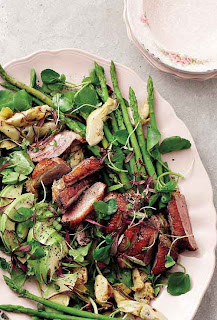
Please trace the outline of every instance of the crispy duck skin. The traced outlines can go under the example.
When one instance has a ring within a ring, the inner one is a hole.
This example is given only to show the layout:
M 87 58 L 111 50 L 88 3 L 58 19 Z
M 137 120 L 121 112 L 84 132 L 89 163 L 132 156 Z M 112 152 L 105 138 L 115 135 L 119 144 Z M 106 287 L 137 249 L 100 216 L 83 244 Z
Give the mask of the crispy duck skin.
M 64 176 L 63 175 L 63 180 L 65 184 L 67 187 L 72 185 L 79 180 L 81 180 L 90 175 L 101 169 L 103 166 L 100 161 L 97 158 L 93 157 L 89 157 L 91 158 L 87 158 L 82 161 L 75 167 L 73 169 L 71 172 Z
M 177 193 L 173 195 L 172 200 L 169 202 L 168 207 L 168 215 L 169 223 L 171 231 L 171 234 L 175 236 L 190 236 L 185 238 L 177 240 L 176 245 L 176 247 L 180 249 L 180 250 L 187 249 L 193 251 L 197 250 L 197 246 L 193 233 L 189 215 L 187 206 L 186 201 L 184 195 L 183 195 L 178 192 Z
M 159 237 L 159 242 L 157 252 L 154 263 L 152 269 L 152 274 L 157 275 L 162 273 L 168 269 L 165 266 L 166 259 L 165 258 L 169 251 L 171 246 L 171 242 L 165 235 L 161 234 Z M 171 253 L 171 257 L 177 262 L 178 254 L 174 248 L 172 248 Z
M 51 159 L 57 157 L 61 155 L 71 146 L 74 141 L 78 141 L 85 142 L 85 140 L 78 134 L 72 131 L 66 130 L 56 135 L 55 135 L 49 139 L 44 143 L 43 144 L 39 142 L 37 145 L 39 148 L 39 150 L 35 152 L 33 150 L 29 150 L 28 153 L 31 158 L 33 162 L 38 162 L 44 159 Z
M 39 162 L 34 169 L 32 176 L 26 184 L 27 191 L 34 193 L 36 189 L 40 186 L 41 182 L 42 180 L 45 186 L 46 185 L 52 184 L 55 179 L 59 179 L 60 178 L 71 170 L 70 166 L 63 160 L 60 158 L 54 158 L 52 159 L 44 159 Z
M 79 197 L 91 184 L 94 180 L 93 177 L 89 177 L 87 178 L 82 180 L 74 184 L 73 186 L 64 188 L 61 192 L 60 190 L 59 195 L 55 194 L 55 200 L 57 203 L 60 209 L 67 209 L 72 203 L 76 201 Z
M 104 183 L 100 182 L 96 182 L 96 183 L 92 185 L 89 189 L 85 191 L 76 204 L 73 204 L 63 216 L 62 218 L 62 222 L 67 223 L 65 222 L 70 222 L 70 228 L 73 228 L 78 225 L 81 221 L 85 219 L 85 217 L 93 211 L 93 205 L 95 201 L 98 201 L 103 199 L 105 191 L 106 186 Z

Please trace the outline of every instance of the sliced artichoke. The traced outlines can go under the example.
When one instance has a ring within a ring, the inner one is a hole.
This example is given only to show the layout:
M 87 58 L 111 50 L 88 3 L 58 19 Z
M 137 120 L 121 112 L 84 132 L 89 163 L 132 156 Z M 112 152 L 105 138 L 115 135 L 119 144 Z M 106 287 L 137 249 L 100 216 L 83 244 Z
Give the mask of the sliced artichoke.
M 97 145 L 103 138 L 104 133 L 103 132 L 104 123 L 106 120 L 108 115 L 112 112 L 117 108 L 117 101 L 110 98 L 109 97 L 105 104 L 101 107 L 96 109 L 88 116 L 87 120 L 86 139 L 89 145 L 92 146 Z

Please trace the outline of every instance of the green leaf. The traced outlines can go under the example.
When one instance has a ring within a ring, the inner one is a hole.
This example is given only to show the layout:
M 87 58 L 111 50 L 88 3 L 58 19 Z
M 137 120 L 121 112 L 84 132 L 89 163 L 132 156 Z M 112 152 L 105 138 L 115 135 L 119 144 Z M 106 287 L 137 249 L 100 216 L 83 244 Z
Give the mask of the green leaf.
M 33 210 L 29 208 L 22 207 L 18 209 L 17 209 L 14 215 L 14 220 L 16 221 L 23 222 L 32 217 L 33 215 Z
M 128 130 L 120 130 L 116 132 L 115 132 L 114 136 L 114 140 L 117 140 L 120 144 L 125 145 L 127 141 L 129 135 L 127 131 Z
M 84 104 L 88 104 L 96 106 L 99 102 L 98 96 L 93 86 L 91 85 L 87 85 L 89 86 L 85 86 L 76 93 L 74 99 L 76 105 L 80 106 Z M 94 110 L 92 109 L 94 108 L 88 107 L 91 108 L 90 112 Z M 85 112 L 83 109 L 81 110 Z
M 0 90 L 0 110 L 4 107 L 8 107 L 12 109 L 14 112 L 14 105 L 13 98 L 14 94 L 11 91 L 7 90 Z
M 11 278 L 15 284 L 19 287 L 22 287 L 26 280 L 26 275 L 22 270 L 17 267 L 16 266 L 16 270 L 14 269 L 13 268 L 11 272 L 10 275 L 11 273 Z
M 99 261 L 105 263 L 105 264 L 109 264 L 110 260 L 110 253 L 111 245 L 107 245 L 107 246 L 99 248 L 96 248 L 93 252 L 93 257 L 95 261 Z
M 60 74 L 55 71 L 51 69 L 46 69 L 41 72 L 41 78 L 43 82 L 43 83 L 47 84 L 51 84 L 59 82 L 61 82 L 60 75 Z
M 125 158 L 123 153 L 121 149 L 117 147 L 114 148 L 114 153 L 112 157 L 112 162 L 117 168 L 122 170 L 123 169 L 123 165 Z
M 14 169 L 17 172 L 26 175 L 30 174 L 33 170 L 34 169 L 34 165 L 28 154 L 24 151 L 16 151 L 10 154 L 10 162 L 15 166 Z
M 132 274 L 130 269 L 123 269 L 123 271 L 122 269 L 118 275 L 118 280 L 122 283 L 124 283 L 127 287 L 131 287 L 133 286 L 132 279 Z
M 76 249 L 73 249 L 73 248 L 69 250 L 69 255 L 72 256 L 75 262 L 80 262 L 81 264 L 84 260 L 84 259 L 87 255 L 90 248 L 92 244 L 92 242 L 91 242 L 86 245 L 87 246 L 82 246 Z
M 175 265 L 176 263 L 173 258 L 169 255 L 166 255 L 165 258 L 166 259 L 165 266 L 167 268 L 169 268 Z
M 161 135 L 158 129 L 153 127 L 149 125 L 148 127 L 147 125 L 147 149 L 150 155 L 156 159 L 160 158 L 159 157 L 158 152 L 159 152 L 158 147 L 159 141 L 160 143 Z
M 113 241 L 111 237 L 111 235 L 107 235 L 105 239 L 105 241 L 107 245 L 103 247 L 99 247 L 99 245 L 93 252 L 93 257 L 95 261 L 99 261 L 104 263 L 108 265 L 110 261 L 110 250 L 113 243 Z
M 24 175 L 17 172 L 12 171 L 14 170 L 9 169 L 6 169 L 0 173 L 3 175 L 2 183 L 5 184 L 16 184 L 16 183 L 25 181 L 27 178 L 28 177 Z
M 8 270 L 7 271 L 10 269 L 10 265 L 4 258 L 0 257 L 0 269 L 4 270 L 4 271 Z
M 13 100 L 14 102 L 14 106 L 17 111 L 24 111 L 30 109 L 32 106 L 32 99 L 30 95 L 24 90 L 20 90 L 14 94 Z
M 36 248 L 32 248 L 30 258 L 29 256 L 28 260 L 37 260 L 45 256 L 46 255 L 44 250 L 42 246 L 39 245 L 39 246 L 34 247 Z
M 160 145 L 160 153 L 164 154 L 167 153 L 174 151 L 187 149 L 191 147 L 191 143 L 189 140 L 182 138 L 179 136 L 173 136 L 168 138 L 167 138 L 163 140 L 163 141 Z
M 174 273 L 173 273 L 169 276 L 168 281 L 167 291 L 172 295 L 176 296 L 187 293 L 191 288 L 191 284 L 189 275 L 185 273 L 181 272 L 176 272 Z
M 94 209 L 96 213 L 98 220 L 103 220 L 101 219 L 108 220 L 109 220 L 111 215 L 115 213 L 117 211 L 118 207 L 117 203 L 115 199 L 110 199 L 108 202 L 100 201 L 95 202 L 94 205 Z

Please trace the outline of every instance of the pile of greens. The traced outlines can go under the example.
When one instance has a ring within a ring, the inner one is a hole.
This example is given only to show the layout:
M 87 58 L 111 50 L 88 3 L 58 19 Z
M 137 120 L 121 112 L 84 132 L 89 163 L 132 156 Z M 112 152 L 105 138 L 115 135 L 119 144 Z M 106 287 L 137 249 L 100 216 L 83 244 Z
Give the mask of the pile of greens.
M 97 309 L 94 292 L 94 280 L 97 274 L 103 274 L 111 285 L 121 283 L 130 289 L 133 285 L 131 268 L 120 269 L 112 253 L 116 240 L 103 232 L 104 225 L 117 212 L 118 206 L 116 200 L 112 199 L 107 202 L 99 201 L 94 204 L 96 220 L 88 219 L 73 233 L 61 224 L 61 212 L 51 201 L 49 190 L 44 195 L 44 190 L 40 190 L 37 204 L 33 195 L 25 192 L 24 183 L 35 167 L 27 153 L 28 140 L 22 138 L 11 151 L 3 150 L 0 162 L 1 187 L 0 201 L 2 217 L 0 222 L 1 240 L 1 251 L 11 257 L 11 261 L 2 257 L 0 263 L 2 269 L 9 272 L 11 279 L 4 277 L 8 286 L 20 295 L 38 302 L 39 306 L 38 310 L 27 309 L 20 306 L 0 306 L 2 310 L 26 313 L 35 317 L 51 319 L 78 319 L 89 318 L 107 320 L 108 316 L 96 315 Z M 115 65 L 111 62 L 111 76 L 113 91 L 107 84 L 104 69 L 96 62 L 89 75 L 79 84 L 68 82 L 65 75 L 47 68 L 41 72 L 42 85 L 37 82 L 36 71 L 32 69 L 30 75 L 30 86 L 12 78 L 0 65 L 0 75 L 6 81 L 2 85 L 6 90 L 0 90 L 0 111 L 4 108 L 9 108 L 14 112 L 27 110 L 35 106 L 46 104 L 52 108 L 53 116 L 60 130 L 66 127 L 86 138 L 86 121 L 91 112 L 105 103 L 110 96 L 117 99 L 118 107 L 104 123 L 104 135 L 100 144 L 86 147 L 85 157 L 93 155 L 101 159 L 105 165 L 101 178 L 108 186 L 107 191 L 117 191 L 121 193 L 131 190 L 138 194 L 145 207 L 145 211 L 132 217 L 132 223 L 136 223 L 152 215 L 154 211 L 165 209 L 171 198 L 171 193 L 177 191 L 180 175 L 171 171 L 166 163 L 162 161 L 161 154 L 191 147 L 189 140 L 174 136 L 161 141 L 161 135 L 157 126 L 154 105 L 154 92 L 152 79 L 150 77 L 147 85 L 150 122 L 147 127 L 147 137 L 144 136 L 142 122 L 135 93 L 131 87 L 129 91 L 129 102 L 124 98 L 119 88 Z M 173 295 L 179 295 L 190 291 L 190 279 L 186 271 L 153 276 L 150 266 L 136 266 L 147 274 L 147 279 L 153 287 L 155 296 L 157 296 L 162 286 L 167 285 L 167 291 Z M 70 296 L 69 306 L 62 305 L 48 299 L 38 297 L 21 288 L 26 280 L 32 277 L 37 278 L 43 292 L 44 285 L 58 293 L 67 292 Z M 88 267 L 88 279 L 86 283 L 76 287 L 77 277 L 66 284 L 68 290 L 62 291 L 58 280 L 64 275 L 71 275 L 84 267 Z M 169 268 L 176 264 L 170 254 L 176 238 L 171 245 L 171 249 L 166 257 L 166 267 Z M 83 234 L 87 243 L 80 245 L 78 234 Z M 85 308 L 95 313 L 79 310 Z M 9 139 L 2 134 L 2 141 Z M 59 310 L 59 314 L 50 309 Z M 115 304 L 111 312 L 116 308 Z

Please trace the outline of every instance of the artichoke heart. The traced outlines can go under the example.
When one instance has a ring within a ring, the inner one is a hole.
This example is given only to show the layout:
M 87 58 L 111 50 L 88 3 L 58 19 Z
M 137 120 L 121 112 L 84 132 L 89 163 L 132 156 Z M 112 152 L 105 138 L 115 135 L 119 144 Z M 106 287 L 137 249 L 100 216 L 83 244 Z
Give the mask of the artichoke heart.
M 22 112 L 18 112 L 8 119 L 6 121 L 7 124 L 12 125 L 16 127 L 22 127 L 27 125 L 33 121 L 37 121 L 40 120 L 46 116 L 46 113 L 50 111 L 51 110 L 49 106 L 48 105 L 44 105 L 42 106 L 38 106 L 34 107 Z
M 86 139 L 89 145 L 92 146 L 97 145 L 103 138 L 104 133 L 103 132 L 103 127 L 108 115 L 112 112 L 117 108 L 117 101 L 110 98 L 108 98 L 108 99 L 104 104 L 102 107 L 98 108 L 92 112 L 91 113 L 88 117 L 87 120 Z

